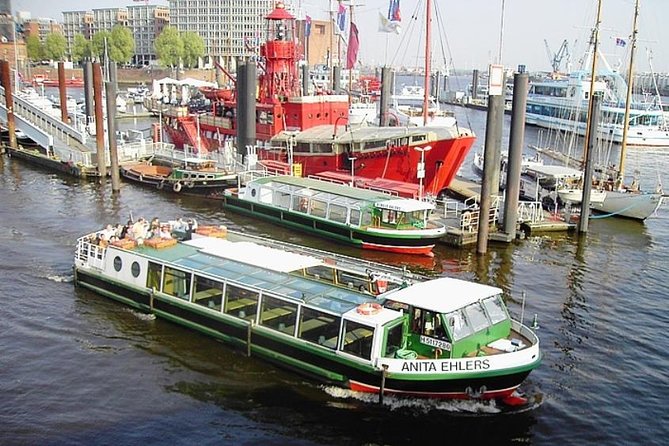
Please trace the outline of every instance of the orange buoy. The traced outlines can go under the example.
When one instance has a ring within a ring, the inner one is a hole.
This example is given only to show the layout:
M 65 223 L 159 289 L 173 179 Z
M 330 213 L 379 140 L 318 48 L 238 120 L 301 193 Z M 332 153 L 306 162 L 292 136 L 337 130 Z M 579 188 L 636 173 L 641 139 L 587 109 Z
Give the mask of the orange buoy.
M 359 305 L 356 311 L 360 314 L 367 316 L 376 314 L 380 312 L 382 308 L 380 304 L 372 302 L 368 302 Z

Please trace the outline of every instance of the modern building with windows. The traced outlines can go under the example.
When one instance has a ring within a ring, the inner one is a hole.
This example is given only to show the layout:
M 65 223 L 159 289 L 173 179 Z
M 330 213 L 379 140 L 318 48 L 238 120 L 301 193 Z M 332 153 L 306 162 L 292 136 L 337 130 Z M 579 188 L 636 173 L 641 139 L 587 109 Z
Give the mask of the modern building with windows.
M 200 35 L 204 41 L 205 49 L 204 66 L 211 66 L 216 62 L 229 69 L 233 69 L 236 57 L 249 56 L 264 38 L 266 25 L 265 18 L 275 7 L 276 0 L 246 0 L 242 1 L 222 0 L 169 0 L 171 19 L 171 24 L 181 32 L 194 32 Z

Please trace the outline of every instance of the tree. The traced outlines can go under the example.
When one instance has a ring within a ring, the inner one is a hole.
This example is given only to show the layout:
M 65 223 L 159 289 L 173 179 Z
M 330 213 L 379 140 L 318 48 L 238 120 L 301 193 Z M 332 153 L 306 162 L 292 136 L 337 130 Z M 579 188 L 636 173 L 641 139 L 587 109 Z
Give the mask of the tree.
M 166 27 L 156 39 L 154 45 L 156 50 L 156 54 L 161 63 L 166 66 L 175 67 L 178 65 L 184 54 L 184 43 L 175 27 Z
M 99 31 L 94 34 L 91 42 L 92 50 L 92 55 L 97 58 L 98 61 L 102 61 L 104 58 L 106 45 L 108 47 L 111 36 L 111 33 L 107 31 Z
M 37 36 L 31 35 L 26 38 L 26 49 L 28 58 L 33 61 L 41 61 L 44 57 L 44 49 L 42 44 Z
M 133 36 L 129 29 L 120 25 L 116 25 L 112 29 L 108 46 L 109 56 L 112 61 L 119 63 L 129 63 L 134 53 L 134 48 L 135 44 Z
M 184 48 L 183 59 L 184 66 L 191 68 L 196 66 L 200 57 L 203 57 L 205 53 L 205 47 L 204 42 L 201 36 L 194 32 L 186 32 L 181 34 L 181 39 L 182 39 Z
M 85 59 L 92 57 L 92 42 L 87 39 L 81 34 L 76 34 L 74 38 L 71 57 L 74 62 L 80 62 Z
M 67 50 L 67 42 L 65 38 L 62 34 L 58 33 L 51 33 L 46 36 L 44 47 L 44 55 L 47 59 L 57 61 L 63 60 Z

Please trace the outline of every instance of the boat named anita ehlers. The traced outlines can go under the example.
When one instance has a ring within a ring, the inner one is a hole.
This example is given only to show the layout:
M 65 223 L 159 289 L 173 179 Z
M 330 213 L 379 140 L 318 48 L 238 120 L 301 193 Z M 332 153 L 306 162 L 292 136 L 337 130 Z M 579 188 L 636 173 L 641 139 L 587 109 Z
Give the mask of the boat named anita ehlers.
M 76 284 L 140 310 L 195 329 L 244 349 L 248 355 L 256 355 L 327 383 L 357 391 L 406 396 L 469 399 L 498 399 L 510 404 L 521 404 L 524 400 L 517 392 L 518 387 L 541 360 L 538 338 L 531 329 L 510 318 L 499 288 L 451 278 L 424 279 L 397 268 L 227 231 L 223 228 L 199 226 L 188 240 L 148 239 L 138 246 L 133 240 L 120 240 L 101 246 L 95 231 L 78 239 L 74 267 Z

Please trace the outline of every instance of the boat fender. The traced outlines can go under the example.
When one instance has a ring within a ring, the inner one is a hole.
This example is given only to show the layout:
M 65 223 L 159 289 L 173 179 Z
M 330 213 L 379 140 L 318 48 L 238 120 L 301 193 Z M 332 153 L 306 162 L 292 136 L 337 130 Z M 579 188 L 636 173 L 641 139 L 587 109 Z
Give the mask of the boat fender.
M 141 173 L 139 176 L 139 181 L 142 182 L 143 182 L 143 176 Z
M 188 181 L 184 182 L 184 185 L 189 188 L 192 188 L 194 186 L 194 182 L 192 181 Z
M 177 193 L 181 191 L 182 187 L 182 186 L 180 182 L 176 182 L 173 186 L 173 191 Z
M 161 190 L 162 188 L 163 190 L 165 180 L 164 179 L 162 180 L 161 181 L 157 183 L 157 189 Z
M 359 314 L 367 316 L 376 314 L 380 312 L 382 308 L 380 304 L 373 302 L 368 302 L 359 305 L 356 310 Z

